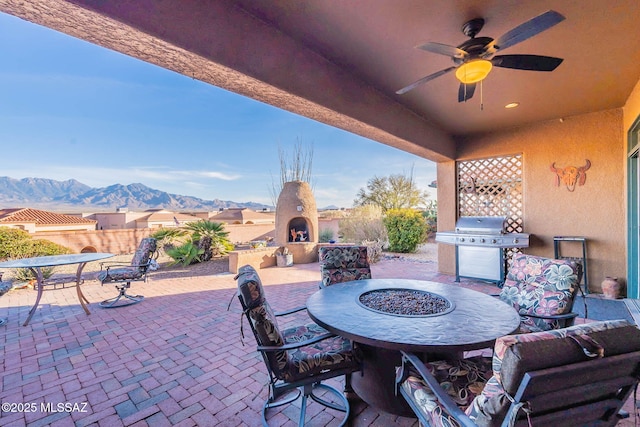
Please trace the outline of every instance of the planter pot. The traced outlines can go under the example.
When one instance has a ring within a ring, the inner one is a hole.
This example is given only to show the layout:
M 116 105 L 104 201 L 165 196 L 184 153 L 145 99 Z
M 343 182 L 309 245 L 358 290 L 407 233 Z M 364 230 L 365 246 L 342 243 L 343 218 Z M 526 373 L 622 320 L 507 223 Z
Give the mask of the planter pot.
M 603 281 L 601 285 L 603 293 L 605 298 L 610 299 L 617 299 L 622 298 L 623 289 L 620 283 L 617 278 L 613 277 L 606 277 Z
M 288 267 L 293 265 L 293 254 L 278 254 L 276 255 L 277 267 Z

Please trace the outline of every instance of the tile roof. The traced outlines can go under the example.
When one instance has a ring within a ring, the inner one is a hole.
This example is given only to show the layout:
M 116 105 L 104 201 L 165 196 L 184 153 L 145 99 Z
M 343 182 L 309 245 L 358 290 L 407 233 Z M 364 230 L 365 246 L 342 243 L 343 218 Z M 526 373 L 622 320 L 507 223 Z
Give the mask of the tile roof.
M 29 208 L 13 208 L 9 209 L 0 209 L 0 224 L 4 223 L 8 224 L 15 223 L 35 223 L 38 225 L 50 225 L 73 224 L 95 224 L 97 221 L 77 216 L 62 214 L 46 211 Z

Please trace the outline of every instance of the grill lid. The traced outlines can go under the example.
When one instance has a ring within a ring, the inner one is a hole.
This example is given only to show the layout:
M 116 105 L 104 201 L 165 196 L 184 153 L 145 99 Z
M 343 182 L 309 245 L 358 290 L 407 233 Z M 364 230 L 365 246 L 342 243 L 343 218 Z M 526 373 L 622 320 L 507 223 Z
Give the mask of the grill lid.
M 467 217 L 461 217 L 457 220 L 455 230 L 458 233 L 494 234 L 503 234 L 506 228 L 506 217 L 501 216 L 491 217 L 469 216 Z

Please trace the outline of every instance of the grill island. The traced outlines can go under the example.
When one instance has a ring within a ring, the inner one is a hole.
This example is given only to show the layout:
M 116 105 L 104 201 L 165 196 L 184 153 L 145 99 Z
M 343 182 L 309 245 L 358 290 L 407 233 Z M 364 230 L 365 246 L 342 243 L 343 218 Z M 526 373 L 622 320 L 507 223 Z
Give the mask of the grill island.
M 456 249 L 456 281 L 459 281 L 461 277 L 496 282 L 499 286 L 504 281 L 505 265 L 504 248 L 525 248 L 529 246 L 529 234 L 523 233 L 506 233 L 506 217 L 494 217 L 471 216 L 459 218 L 454 231 L 437 232 L 435 241 L 441 243 L 455 245 Z

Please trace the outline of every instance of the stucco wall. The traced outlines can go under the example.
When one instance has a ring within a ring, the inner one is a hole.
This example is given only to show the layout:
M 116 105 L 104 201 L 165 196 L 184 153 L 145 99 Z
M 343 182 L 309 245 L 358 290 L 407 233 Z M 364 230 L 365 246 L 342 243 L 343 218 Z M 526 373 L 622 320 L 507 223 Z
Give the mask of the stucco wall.
M 99 252 L 106 252 L 118 254 L 126 254 L 133 253 L 142 238 L 146 237 L 157 230 L 145 228 L 143 229 L 103 230 L 85 231 L 72 231 L 36 233 L 32 237 L 46 239 L 65 246 L 76 252 L 88 247 L 93 248 Z M 262 240 L 274 237 L 275 231 L 273 224 L 254 224 L 252 225 L 225 225 L 225 230 L 229 232 L 228 238 L 232 243 L 247 242 L 253 240 Z
M 627 133 L 634 122 L 640 115 L 640 79 L 629 97 L 623 109 L 624 119 L 624 123 L 623 127 L 625 134 L 625 139 Z M 626 157 L 626 149 L 625 151 L 625 159 Z M 625 143 L 626 145 L 626 138 Z
M 624 140 L 622 108 L 554 120 L 483 136 L 470 137 L 460 141 L 458 160 L 472 159 L 519 153 L 523 154 L 524 231 L 533 234 L 532 245 L 524 252 L 537 255 L 553 257 L 553 237 L 557 235 L 569 235 L 583 236 L 588 239 L 588 261 L 590 289 L 599 293 L 601 281 L 607 276 L 626 277 L 625 242 L 625 192 L 624 169 Z M 576 187 L 575 192 L 569 192 L 565 186 L 556 186 L 554 174 L 550 170 L 550 166 L 554 161 L 558 167 L 585 165 L 585 159 L 590 159 L 592 166 L 588 171 L 585 185 Z M 451 220 L 455 221 L 455 192 L 448 188 L 446 193 L 439 188 L 439 225 L 442 230 L 446 221 L 447 229 L 451 229 Z M 441 248 L 439 252 L 440 270 L 449 273 L 455 271 L 455 262 L 452 251 L 447 255 L 447 248 Z M 438 182 L 455 183 L 455 169 L 449 163 L 439 164 Z

